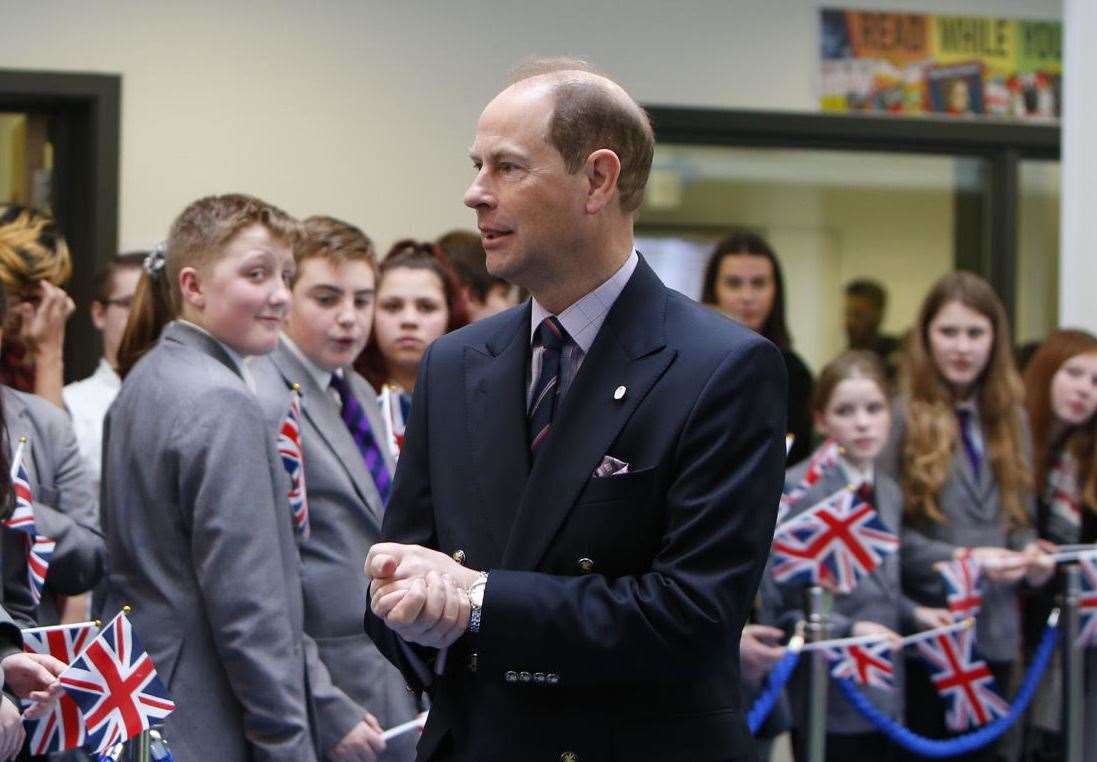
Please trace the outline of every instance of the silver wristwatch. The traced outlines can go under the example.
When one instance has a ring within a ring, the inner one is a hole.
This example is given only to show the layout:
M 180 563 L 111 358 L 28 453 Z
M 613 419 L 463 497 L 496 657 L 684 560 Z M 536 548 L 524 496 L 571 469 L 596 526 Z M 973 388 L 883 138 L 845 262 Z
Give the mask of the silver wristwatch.
M 480 628 L 481 619 L 484 594 L 489 574 L 488 572 L 481 572 L 480 576 L 469 585 L 467 592 L 471 606 L 470 619 L 469 618 L 468 630 L 473 633 L 478 633 Z

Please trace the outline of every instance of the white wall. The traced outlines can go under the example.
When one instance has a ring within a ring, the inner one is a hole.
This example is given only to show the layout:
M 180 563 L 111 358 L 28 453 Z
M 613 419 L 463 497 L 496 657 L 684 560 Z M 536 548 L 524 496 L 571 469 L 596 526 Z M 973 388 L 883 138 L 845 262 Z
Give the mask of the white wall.
M 123 76 L 121 243 L 128 248 L 160 238 L 172 218 L 189 200 L 210 192 L 242 190 L 259 194 L 297 214 L 332 213 L 363 225 L 383 247 L 402 235 L 433 236 L 450 227 L 472 223 L 459 199 L 470 174 L 466 153 L 480 109 L 499 88 L 508 69 L 526 55 L 583 54 L 618 77 L 643 102 L 762 109 L 815 110 L 817 1 L 811 0 L 665 0 L 522 2 L 495 0 L 377 2 L 373 0 L 271 1 L 57 0 L 0 0 L 0 67 L 119 73 Z M 882 9 L 1054 18 L 1061 16 L 1062 0 L 872 0 L 862 5 Z

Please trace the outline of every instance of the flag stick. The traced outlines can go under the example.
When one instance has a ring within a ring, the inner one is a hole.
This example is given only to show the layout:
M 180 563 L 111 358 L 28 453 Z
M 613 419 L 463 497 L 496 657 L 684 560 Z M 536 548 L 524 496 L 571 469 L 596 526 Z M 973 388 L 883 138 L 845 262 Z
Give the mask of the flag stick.
M 427 712 L 423 712 L 413 719 L 384 731 L 381 737 L 386 741 L 390 740 L 415 730 L 420 730 L 424 727 L 427 716 Z

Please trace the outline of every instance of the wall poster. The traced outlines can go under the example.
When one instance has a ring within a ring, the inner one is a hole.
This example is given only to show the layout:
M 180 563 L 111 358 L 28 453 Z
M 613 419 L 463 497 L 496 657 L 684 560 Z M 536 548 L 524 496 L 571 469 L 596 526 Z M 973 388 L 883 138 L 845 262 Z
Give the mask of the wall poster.
M 1051 120 L 1059 117 L 1062 91 L 1062 23 L 1054 21 L 821 9 L 821 109 L 832 112 L 880 112 L 1037 120 Z

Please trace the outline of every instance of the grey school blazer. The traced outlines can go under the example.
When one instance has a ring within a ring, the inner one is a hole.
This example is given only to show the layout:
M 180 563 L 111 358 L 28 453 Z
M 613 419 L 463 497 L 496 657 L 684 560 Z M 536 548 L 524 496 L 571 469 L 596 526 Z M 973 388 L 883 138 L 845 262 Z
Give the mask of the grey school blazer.
M 386 729 L 414 717 L 419 708 L 398 670 L 381 655 L 361 627 L 361 616 L 368 604 L 368 583 L 363 569 L 367 551 L 379 538 L 383 503 L 330 390 L 322 388 L 300 359 L 283 341 L 269 357 L 255 359 L 249 366 L 256 379 L 257 390 L 273 431 L 278 431 L 290 405 L 292 383 L 301 385 L 301 434 L 311 537 L 300 542 L 306 632 L 313 637 L 332 680 L 328 685 L 312 685 L 318 713 L 317 727 L 321 750 L 330 749 L 370 711 Z M 346 367 L 343 371 L 376 433 L 383 431 L 375 392 L 361 376 Z M 417 733 L 390 741 L 383 760 L 414 760 Z M 391 474 L 395 465 L 387 447 L 380 448 Z
M 1000 503 L 999 489 L 989 461 L 985 461 L 978 477 L 973 472 L 962 447 L 956 447 L 948 476 L 937 497 L 939 507 L 947 521 L 943 523 L 906 518 L 904 529 L 904 588 L 911 597 L 926 605 L 940 607 L 946 604 L 946 589 L 943 577 L 932 568 L 933 562 L 950 559 L 956 547 L 995 546 L 1018 550 L 1036 539 L 1034 524 L 1035 506 L 1031 495 L 1025 497 L 1025 506 L 1030 518 L 1027 527 L 1010 529 Z M 976 652 L 984 658 L 996 662 L 1010 662 L 1018 656 L 1021 646 L 1021 631 L 1017 584 L 996 583 L 983 579 L 983 604 L 976 618 Z M 878 469 L 900 481 L 903 467 L 902 450 L 905 439 L 906 398 L 899 398 L 894 406 L 892 428 L 888 443 L 878 460 Z M 1023 408 L 1016 411 L 1022 423 L 1024 453 L 1030 465 L 1032 452 L 1027 420 Z
M 834 595 L 828 637 L 848 637 L 855 621 L 868 621 L 879 623 L 901 634 L 915 629 L 914 602 L 900 592 L 901 556 L 898 552 L 887 557 L 875 571 L 865 577 L 851 593 Z M 776 625 L 791 632 L 798 621 L 804 619 L 804 586 L 776 584 L 767 573 L 763 597 L 766 607 L 774 606 Z M 827 708 L 827 732 L 845 734 L 876 732 L 875 727 L 861 716 L 841 695 L 836 685 L 831 681 L 828 689 Z M 905 540 L 901 531 L 902 497 L 899 488 L 889 476 L 877 473 L 875 479 L 873 504 L 885 524 Z M 903 708 L 903 659 L 892 653 L 897 690 L 888 690 L 859 686 L 877 707 L 893 718 L 901 717 Z M 792 516 L 807 509 L 848 485 L 842 469 L 828 469 L 793 508 Z M 806 731 L 807 713 L 807 659 L 794 672 L 788 689 L 795 725 Z M 800 483 L 809 465 L 805 460 L 786 473 L 785 491 L 789 492 Z
M 178 762 L 315 762 L 306 671 L 309 644 L 304 640 L 300 569 L 290 518 L 276 497 L 281 467 L 258 400 L 243 381 L 233 360 L 209 335 L 177 321 L 166 326 L 158 344 L 131 370 L 105 420 L 101 505 L 103 525 L 108 542 L 110 587 L 104 613 L 110 617 L 124 604 L 131 604 L 134 627 L 178 707 L 166 722 L 166 735 Z
M 59 620 L 54 594 L 75 595 L 89 591 L 103 577 L 105 549 L 92 482 L 80 456 L 72 426 L 64 411 L 42 398 L 4 387 L 2 391 L 9 450 L 13 458 L 21 436 L 28 440 L 22 459 L 34 500 L 36 532 L 57 542 L 47 573 L 45 592 L 37 612 L 30 608 L 31 616 L 41 625 L 56 624 Z M 25 534 L 4 528 L 5 569 L 11 568 L 9 558 L 12 554 L 23 559 L 21 573 L 23 585 L 27 585 L 25 558 Z M 21 620 L 21 611 L 12 611 Z

